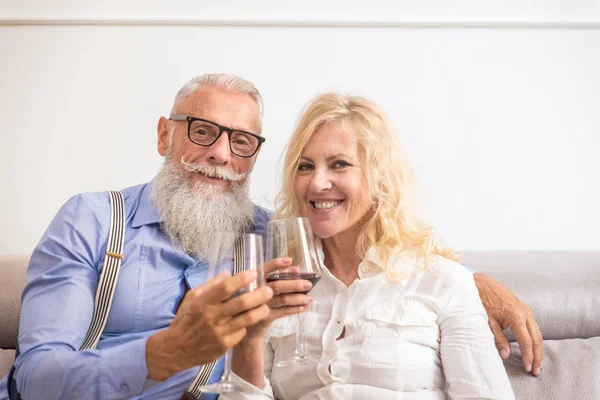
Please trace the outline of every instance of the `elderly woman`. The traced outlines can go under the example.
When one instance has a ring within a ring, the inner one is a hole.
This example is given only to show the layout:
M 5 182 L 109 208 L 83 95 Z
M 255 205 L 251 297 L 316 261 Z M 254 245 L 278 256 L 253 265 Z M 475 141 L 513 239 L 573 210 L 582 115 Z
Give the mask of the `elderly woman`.
M 318 363 L 277 367 L 277 362 L 289 358 L 295 347 L 294 326 L 288 317 L 275 321 L 266 333 L 265 338 L 234 352 L 234 369 L 237 381 L 247 387 L 247 393 L 227 395 L 221 398 L 335 399 L 514 399 L 509 381 L 494 342 L 472 273 L 456 262 L 457 257 L 452 250 L 442 247 L 431 228 L 416 218 L 411 201 L 410 175 L 406 160 L 399 150 L 391 126 L 377 105 L 363 97 L 351 97 L 330 93 L 318 97 L 309 104 L 289 142 L 285 159 L 283 188 L 278 198 L 278 217 L 305 216 L 310 221 L 324 265 L 321 281 L 310 293 L 315 301 L 305 321 L 307 347 L 321 358 Z

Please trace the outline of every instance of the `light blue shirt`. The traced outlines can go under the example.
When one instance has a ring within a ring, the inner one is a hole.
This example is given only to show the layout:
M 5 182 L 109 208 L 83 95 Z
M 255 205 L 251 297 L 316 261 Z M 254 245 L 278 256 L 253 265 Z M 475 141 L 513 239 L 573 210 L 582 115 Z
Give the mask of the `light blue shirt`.
M 199 367 L 180 372 L 163 382 L 149 381 L 145 357 L 146 340 L 153 334 L 169 325 L 185 292 L 184 279 L 192 289 L 206 281 L 208 265 L 175 248 L 160 228 L 160 218 L 149 197 L 152 188 L 150 183 L 128 188 L 122 191 L 125 200 L 126 228 L 123 261 L 108 321 L 96 350 L 78 351 L 91 322 L 99 274 L 103 265 L 110 222 L 109 198 L 106 192 L 80 194 L 72 198 L 61 208 L 32 254 L 27 274 L 27 283 L 23 292 L 19 334 L 20 354 L 16 361 L 16 380 L 18 389 L 24 399 L 180 399 L 198 371 Z M 265 235 L 270 213 L 255 206 L 253 233 Z M 211 376 L 210 383 L 219 380 L 224 366 L 221 358 Z M 0 384 L 0 398 L 6 395 L 6 377 Z M 215 399 L 215 395 L 203 394 L 201 399 Z

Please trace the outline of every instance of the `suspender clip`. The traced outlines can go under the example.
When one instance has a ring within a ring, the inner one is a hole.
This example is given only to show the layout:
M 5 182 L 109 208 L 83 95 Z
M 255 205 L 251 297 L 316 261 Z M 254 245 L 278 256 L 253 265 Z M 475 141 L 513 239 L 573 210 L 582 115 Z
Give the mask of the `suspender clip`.
M 106 255 L 123 260 L 124 258 L 125 257 L 121 254 L 109 251 L 108 252 L 107 250 Z

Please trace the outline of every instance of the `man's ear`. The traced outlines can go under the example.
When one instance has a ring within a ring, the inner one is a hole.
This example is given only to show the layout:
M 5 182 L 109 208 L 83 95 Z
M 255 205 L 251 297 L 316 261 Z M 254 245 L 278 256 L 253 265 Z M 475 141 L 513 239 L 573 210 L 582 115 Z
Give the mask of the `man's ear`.
M 157 129 L 157 149 L 159 154 L 164 157 L 167 153 L 169 149 L 170 141 L 169 126 L 168 119 L 163 116 L 161 116 L 158 122 Z

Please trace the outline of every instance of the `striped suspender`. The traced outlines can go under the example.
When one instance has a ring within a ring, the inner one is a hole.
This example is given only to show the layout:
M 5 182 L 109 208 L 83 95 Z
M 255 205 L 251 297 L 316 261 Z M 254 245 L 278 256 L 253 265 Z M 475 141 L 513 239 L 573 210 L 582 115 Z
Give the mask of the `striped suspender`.
M 202 392 L 199 388 L 206 385 L 216 365 L 217 360 L 212 362 L 201 367 L 199 372 L 190 386 L 189 386 L 181 400 L 183 400 L 191 397 L 198 400 Z M 244 271 L 244 263 L 245 259 L 244 254 L 243 237 L 239 237 L 234 244 L 234 275 Z
M 194 399 L 198 399 L 202 393 L 199 388 L 205 385 L 208 381 L 215 367 L 218 360 L 216 360 L 202 366 L 199 371 L 194 380 L 186 390 L 183 399 L 189 398 L 190 396 Z
M 244 239 L 243 235 L 235 240 L 234 245 L 234 269 L 233 274 L 236 275 L 244 271 L 245 269 Z
M 79 350 L 95 349 L 106 324 L 111 306 L 118 278 L 120 268 L 123 258 L 123 250 L 125 227 L 124 200 L 120 191 L 109 191 L 110 202 L 111 206 L 111 222 L 104 264 L 96 294 L 94 308 L 94 314 L 85 339 Z

